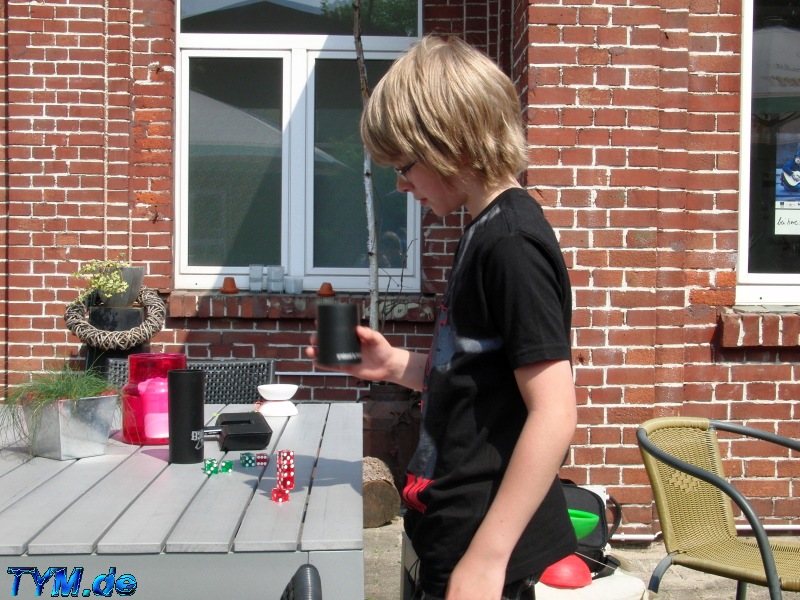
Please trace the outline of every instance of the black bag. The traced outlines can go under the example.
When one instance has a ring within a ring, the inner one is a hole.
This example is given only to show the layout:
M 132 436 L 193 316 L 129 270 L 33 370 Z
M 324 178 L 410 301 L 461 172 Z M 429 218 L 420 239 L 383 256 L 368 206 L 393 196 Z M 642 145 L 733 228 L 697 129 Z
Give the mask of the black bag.
M 594 514 L 599 516 L 598 526 L 588 535 L 578 541 L 577 553 L 587 565 L 592 573 L 593 578 L 605 577 L 612 574 L 620 564 L 618 560 L 606 553 L 607 546 L 611 537 L 620 525 L 622 516 L 620 504 L 612 496 L 608 496 L 609 507 L 604 499 L 593 491 L 579 486 L 569 480 L 561 480 L 568 508 L 575 509 Z M 608 510 L 612 511 L 613 517 L 610 527 L 607 516 Z

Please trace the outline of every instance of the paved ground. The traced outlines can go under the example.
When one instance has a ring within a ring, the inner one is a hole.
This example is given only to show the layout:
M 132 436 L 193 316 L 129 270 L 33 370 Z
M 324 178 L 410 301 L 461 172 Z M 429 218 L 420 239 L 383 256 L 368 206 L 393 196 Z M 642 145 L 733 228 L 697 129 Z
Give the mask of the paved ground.
M 400 600 L 400 581 L 401 521 L 398 517 L 390 525 L 364 530 L 365 558 L 365 600 Z M 731 599 L 735 597 L 735 583 L 723 578 L 708 576 L 686 568 L 674 566 L 664 576 L 657 600 L 696 600 Z M 613 554 L 622 559 L 628 573 L 640 578 L 647 584 L 652 570 L 665 554 L 663 543 L 655 543 L 645 547 L 639 546 L 614 547 Z M 769 600 L 767 589 L 755 586 L 748 586 L 747 600 Z M 800 593 L 784 592 L 784 600 L 800 600 Z

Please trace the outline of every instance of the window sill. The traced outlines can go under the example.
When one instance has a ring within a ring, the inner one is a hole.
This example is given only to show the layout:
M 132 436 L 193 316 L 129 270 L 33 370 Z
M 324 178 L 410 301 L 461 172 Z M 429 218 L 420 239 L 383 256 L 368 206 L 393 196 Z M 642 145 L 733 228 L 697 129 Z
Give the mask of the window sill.
M 326 301 L 357 303 L 360 307 L 362 315 L 367 315 L 368 297 L 365 293 L 338 293 L 334 298 L 319 297 L 316 293 L 290 294 L 280 294 L 239 292 L 235 294 L 223 294 L 216 290 L 199 292 L 195 291 L 177 290 L 169 293 L 168 312 L 169 318 L 228 318 L 251 319 L 315 319 L 317 305 Z M 391 304 L 392 311 L 387 320 L 413 322 L 433 322 L 436 314 L 436 296 L 415 294 L 392 294 L 385 300 Z
M 800 306 L 753 306 L 726 308 L 720 316 L 719 323 L 720 346 L 724 348 L 769 347 L 800 347 Z

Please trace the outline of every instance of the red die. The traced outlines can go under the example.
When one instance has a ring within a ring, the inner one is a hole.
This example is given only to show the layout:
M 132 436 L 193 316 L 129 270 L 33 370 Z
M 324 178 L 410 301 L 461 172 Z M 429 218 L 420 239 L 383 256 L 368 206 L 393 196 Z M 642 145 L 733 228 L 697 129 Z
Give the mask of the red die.
M 277 487 L 272 489 L 272 501 L 280 503 L 289 501 L 289 494 L 287 490 Z
M 279 487 L 285 490 L 290 490 L 294 488 L 295 480 L 294 475 L 278 475 L 278 487 Z
M 256 465 L 259 466 L 266 466 L 268 463 L 268 457 L 266 454 L 262 453 L 258 453 L 257 455 L 256 453 Z

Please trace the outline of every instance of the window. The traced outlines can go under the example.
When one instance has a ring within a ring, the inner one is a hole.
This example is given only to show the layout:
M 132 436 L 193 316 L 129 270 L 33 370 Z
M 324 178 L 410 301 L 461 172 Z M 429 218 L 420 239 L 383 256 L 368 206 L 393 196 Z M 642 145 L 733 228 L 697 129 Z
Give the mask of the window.
M 736 304 L 800 304 L 800 0 L 753 0 L 744 2 L 743 68 L 742 187 L 742 203 L 740 212 L 739 275 Z
M 228 1 L 184 0 L 180 6 L 178 89 L 176 256 L 176 287 L 186 289 L 218 289 L 224 276 L 236 276 L 238 286 L 246 289 L 250 264 L 283 264 L 288 275 L 304 277 L 305 288 L 312 291 L 328 280 L 338 290 L 368 290 L 367 247 L 363 149 L 358 132 L 362 101 L 352 30 L 351 1 L 317 0 Z M 371 167 L 383 290 L 420 290 L 420 208 L 411 195 L 398 193 L 393 168 Z M 369 82 L 372 87 L 401 53 L 418 38 L 420 17 L 417 0 L 373 0 L 362 5 L 363 39 Z

